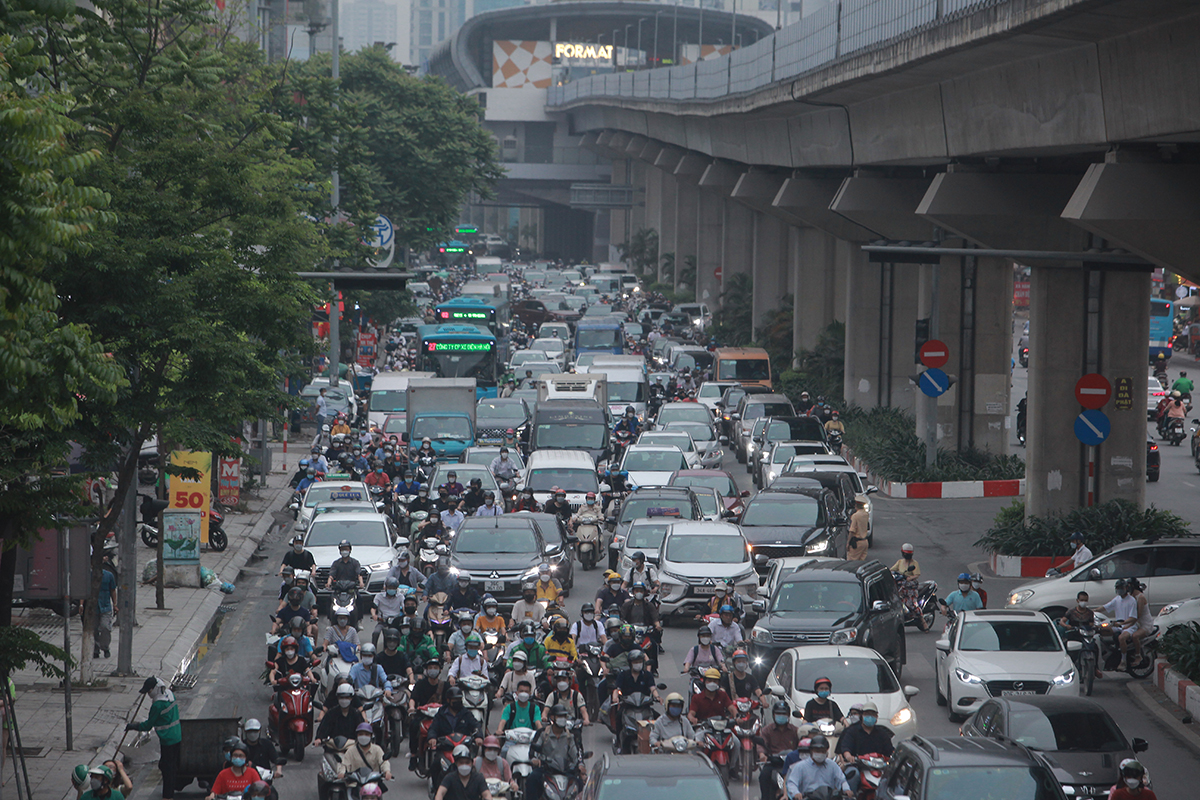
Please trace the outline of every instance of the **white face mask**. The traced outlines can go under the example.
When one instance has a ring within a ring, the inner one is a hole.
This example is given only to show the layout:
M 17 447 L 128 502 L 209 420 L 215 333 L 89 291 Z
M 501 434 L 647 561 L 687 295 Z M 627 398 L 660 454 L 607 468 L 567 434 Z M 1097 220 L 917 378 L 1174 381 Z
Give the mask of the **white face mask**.
M 560 692 L 566 692 L 571 684 L 567 681 L 558 681 L 556 684 L 557 690 Z
M 1086 609 L 1087 607 L 1087 602 L 1085 601 L 1077 601 L 1077 608 L 1081 609 Z
M 719 683 L 711 681 L 705 683 L 705 688 L 710 692 L 716 692 L 719 688 Z
M 1124 781 L 1127 787 L 1131 789 L 1137 788 L 1140 784 L 1140 779 L 1134 778 L 1125 778 Z
M 485 609 L 485 614 L 489 617 L 495 617 L 497 613 L 497 609 L 492 607 L 488 607 L 490 608 Z
M 706 646 L 710 644 L 712 640 L 711 636 L 704 636 L 699 638 L 699 643 L 704 646 Z
M 91 777 L 90 780 L 90 786 L 92 791 L 99 791 L 102 787 L 102 779 L 98 777 Z
M 530 698 L 530 694 L 527 692 L 519 692 L 516 696 L 518 703 L 524 703 L 528 702 Z
M 824 763 L 827 757 L 827 753 L 823 752 L 815 752 L 810 755 L 814 763 L 819 764 Z
M 474 767 L 470 764 L 457 764 L 457 770 L 460 776 L 469 776 L 473 768 Z
M 499 751 L 491 749 L 484 750 L 484 758 L 489 761 L 495 761 L 498 757 Z
M 370 746 L 371 741 L 371 737 L 364 735 L 362 736 L 358 736 L 357 739 L 358 744 L 364 747 Z
M 298 553 L 302 553 L 304 549 L 302 544 L 296 544 L 293 546 L 294 552 Z
M 339 698 L 338 703 L 341 708 L 348 708 L 351 703 L 351 698 Z
M 968 583 L 959 583 L 958 586 L 959 590 L 964 593 L 970 590 L 972 584 Z
M 630 663 L 630 668 L 632 672 L 636 673 L 641 671 L 643 666 L 640 662 Z
M 371 666 L 374 660 L 372 656 L 362 656 L 362 662 L 364 666 Z
M 637 591 L 633 593 L 633 597 L 638 600 L 644 599 L 645 593 L 641 591 Z
M 289 649 L 285 651 L 285 656 L 290 659 L 295 657 L 297 652 L 295 649 Z

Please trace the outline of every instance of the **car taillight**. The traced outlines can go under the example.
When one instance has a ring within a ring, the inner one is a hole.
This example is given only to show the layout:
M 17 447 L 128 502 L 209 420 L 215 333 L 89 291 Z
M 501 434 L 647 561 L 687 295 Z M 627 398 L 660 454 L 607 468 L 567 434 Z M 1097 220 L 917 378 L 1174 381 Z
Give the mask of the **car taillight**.
M 1156 451 L 1159 449 L 1158 448 L 1157 444 L 1150 443 L 1150 448 L 1149 446 L 1150 451 Z

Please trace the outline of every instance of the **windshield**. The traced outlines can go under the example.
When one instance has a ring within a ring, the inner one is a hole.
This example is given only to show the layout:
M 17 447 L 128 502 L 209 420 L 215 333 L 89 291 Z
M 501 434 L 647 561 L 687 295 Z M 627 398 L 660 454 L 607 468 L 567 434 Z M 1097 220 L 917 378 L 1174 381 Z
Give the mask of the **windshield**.
M 621 510 L 621 521 L 626 522 L 635 519 L 665 515 L 661 512 L 669 511 L 671 517 L 686 520 L 694 520 L 692 503 L 686 499 L 646 498 L 633 497 L 627 500 Z
M 662 446 L 671 446 L 679 448 L 682 452 L 692 452 L 694 448 L 690 439 L 686 436 L 678 435 L 670 435 L 664 432 L 652 432 L 643 434 L 639 439 L 638 443 L 642 444 Z
M 537 448 L 562 449 L 600 449 L 604 447 L 608 436 L 607 426 L 601 423 L 567 422 L 555 422 L 551 424 L 537 424 L 536 429 Z
M 554 338 L 542 340 L 536 340 L 531 344 L 530 349 L 534 350 L 538 350 L 555 354 L 561 354 L 564 350 L 564 344 L 561 340 Z
M 657 419 L 657 424 L 663 426 L 670 422 L 679 421 L 696 422 L 707 425 L 711 423 L 712 417 L 705 406 L 693 403 L 663 407 Z
M 465 524 L 454 539 L 454 550 L 460 554 L 475 553 L 490 554 L 515 554 L 540 552 L 535 534 L 528 527 L 508 527 L 496 528 Z
M 739 496 L 739 492 L 729 475 L 723 474 L 697 476 L 693 475 L 679 475 L 672 481 L 672 485 L 692 487 L 708 487 L 717 489 L 722 496 L 729 497 Z
M 562 468 L 533 469 L 527 483 L 528 487 L 539 492 L 549 492 L 556 486 L 567 492 L 578 493 L 599 492 L 597 475 L 593 470 Z
M 576 344 L 579 349 L 611 349 L 624 348 L 624 336 L 619 328 L 612 329 L 578 329 Z
M 720 379 L 727 380 L 750 381 L 765 381 L 770 379 L 770 364 L 767 358 L 742 358 L 740 359 L 721 359 L 718 364 L 718 375 Z
M 644 332 L 643 326 L 637 323 L 624 323 L 623 328 L 626 335 L 639 340 Z
M 766 417 L 791 415 L 794 412 L 789 403 L 783 402 L 773 402 L 769 403 L 747 403 L 744 413 L 743 419 L 748 420 Z
M 421 416 L 414 423 L 411 433 L 411 439 L 418 442 L 427 437 L 434 441 L 447 439 L 461 441 L 468 441 L 471 437 L 471 430 L 470 421 L 464 417 L 443 417 Z
M 815 499 L 800 497 L 790 497 L 785 500 L 767 500 L 761 497 L 753 501 L 746 508 L 741 522 L 742 526 L 767 526 L 812 527 L 824 524 L 821 506 Z
M 494 459 L 498 457 L 499 453 L 498 448 L 473 448 L 466 452 L 466 463 L 474 465 L 478 465 L 489 467 Z M 514 464 L 515 468 L 519 470 L 525 467 L 519 452 L 515 452 L 510 449 L 508 456 L 509 460 Z
M 513 427 L 523 424 L 526 420 L 525 410 L 523 404 L 510 402 L 496 401 L 483 401 L 477 407 L 477 423 L 481 426 L 492 423 L 492 427 L 506 426 Z
M 1054 800 L 1062 795 L 1057 782 L 1047 769 L 1039 766 L 1035 767 L 1014 766 L 942 767 L 930 769 L 927 774 L 927 787 L 924 795 L 929 798 L 952 798 L 956 800 L 1008 800 L 1015 797 L 1024 800 Z
M 630 530 L 625 542 L 625 547 L 631 551 L 642 549 L 651 549 L 656 550 L 660 548 L 668 528 L 667 524 L 647 523 L 631 526 Z
M 510 360 L 510 364 L 514 366 L 520 365 L 527 362 L 545 361 L 545 356 L 543 352 L 531 350 L 524 350 L 518 351 L 511 356 Z
M 1035 708 L 1023 710 L 1018 705 L 1010 709 L 1006 735 L 1024 745 L 1045 751 L 1116 752 L 1129 748 L 1125 738 L 1107 713 L 1085 709 L 1051 711 Z
M 577 370 L 578 368 L 592 365 L 599 353 L 583 353 L 578 355 L 574 362 Z M 612 389 L 610 384 L 609 391 L 611 397 Z
M 719 778 L 712 774 L 700 777 L 692 777 L 681 775 L 624 778 L 620 777 L 605 777 L 600 784 L 597 800 L 626 800 L 635 797 L 639 800 L 677 800 L 683 796 L 691 800 L 728 800 L 729 796 Z
M 370 399 L 370 410 L 377 412 L 391 412 L 404 411 L 406 407 L 406 391 L 400 390 L 381 390 L 372 392 Z
M 705 563 L 728 564 L 740 563 L 749 559 L 746 544 L 742 537 L 725 534 L 687 534 L 670 537 L 666 546 L 666 559 L 677 563 Z
M 998 621 L 992 622 L 972 621 L 964 625 L 959 641 L 959 650 L 964 651 L 979 651 L 990 652 L 1003 651 L 1046 652 L 1061 651 L 1062 647 L 1051 626 L 1042 622 Z
M 609 403 L 637 403 L 644 402 L 646 398 L 645 389 L 645 384 L 641 382 L 609 382 L 607 386 L 608 398 Z
M 390 415 L 385 420 L 382 431 L 386 434 L 397 434 L 404 433 L 407 429 L 407 424 L 406 417 L 401 415 Z
M 823 428 L 819 420 L 812 418 L 805 418 L 801 420 L 772 420 L 767 438 L 773 441 L 792 440 L 798 440 L 821 441 L 823 437 Z
M 726 388 L 719 384 L 713 383 L 705 383 L 700 386 L 698 392 L 697 397 L 707 399 L 720 398 Z
M 702 515 L 714 515 L 720 512 L 718 497 L 711 491 L 696 491 L 697 501 L 701 509 Z
M 425 364 L 431 367 L 436 377 L 454 377 L 475 378 L 490 383 L 494 381 L 495 353 L 493 342 L 426 342 Z M 448 349 L 457 348 L 480 348 L 478 349 Z
M 885 661 L 873 658 L 805 658 L 801 654 L 795 661 L 794 684 L 796 691 L 811 693 L 816 680 L 821 677 L 834 676 L 837 694 L 896 693 L 899 689 L 895 676 Z
M 622 464 L 622 469 L 631 472 L 645 471 L 664 472 L 670 472 L 687 468 L 682 453 L 677 450 L 628 450 Z
M 483 490 L 489 490 L 498 491 L 499 487 L 494 477 L 486 467 L 481 470 L 477 465 L 451 464 L 438 464 L 429 483 L 434 487 L 450 482 L 449 473 L 456 472 L 455 480 L 465 486 L 469 486 L 471 480 L 478 478 L 481 482 Z
M 773 612 L 801 612 L 807 614 L 828 614 L 840 617 L 859 612 L 862 606 L 862 590 L 857 582 L 845 581 L 791 581 L 781 584 L 777 590 L 770 609 Z
M 306 547 L 335 547 L 344 539 L 356 546 L 377 547 L 389 547 L 390 541 L 386 525 L 382 518 L 377 520 L 341 520 L 335 515 L 324 515 L 312 524 L 306 540 Z
M 700 442 L 710 442 L 716 440 L 716 436 L 712 427 L 706 424 L 688 423 L 673 423 L 668 426 L 668 430 L 679 430 L 687 432 L 691 437 L 693 441 Z
M 304 506 L 311 508 L 319 504 L 335 499 L 353 501 L 361 501 L 366 499 L 366 492 L 361 485 L 354 485 L 346 486 L 338 484 L 330 484 L 322 485 L 318 484 L 310 487 L 305 494 Z M 334 497 L 335 493 L 339 496 Z

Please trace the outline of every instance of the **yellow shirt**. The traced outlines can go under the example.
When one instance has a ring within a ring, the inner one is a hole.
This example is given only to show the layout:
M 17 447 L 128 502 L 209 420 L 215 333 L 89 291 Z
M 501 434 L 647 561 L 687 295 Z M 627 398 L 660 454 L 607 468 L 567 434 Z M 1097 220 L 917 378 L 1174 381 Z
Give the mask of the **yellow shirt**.
M 489 618 L 486 614 L 482 613 L 476 616 L 475 621 L 475 630 L 482 635 L 488 633 L 498 633 L 503 635 L 507 631 L 507 626 L 503 615 L 498 614 L 494 617 Z
M 331 435 L 344 434 L 349 434 L 352 432 L 350 427 L 343 423 L 334 425 L 331 429 Z
M 543 645 L 546 651 L 548 660 L 551 664 L 560 657 L 564 657 L 569 661 L 574 662 L 578 656 L 574 638 L 568 635 L 566 642 L 561 643 L 557 641 L 552 633 L 544 639 Z
M 546 600 L 552 603 L 556 602 L 561 592 L 561 588 L 556 580 L 552 579 L 549 582 L 544 584 L 539 580 L 535 585 L 536 593 L 535 600 Z
M 916 559 L 912 559 L 910 563 L 906 562 L 904 558 L 900 558 L 892 565 L 891 570 L 913 580 L 919 580 L 920 576 L 920 568 Z M 911 573 L 908 570 L 910 565 L 914 568 Z
M 829 420 L 824 425 L 825 431 L 835 431 L 844 432 L 844 425 L 840 420 Z

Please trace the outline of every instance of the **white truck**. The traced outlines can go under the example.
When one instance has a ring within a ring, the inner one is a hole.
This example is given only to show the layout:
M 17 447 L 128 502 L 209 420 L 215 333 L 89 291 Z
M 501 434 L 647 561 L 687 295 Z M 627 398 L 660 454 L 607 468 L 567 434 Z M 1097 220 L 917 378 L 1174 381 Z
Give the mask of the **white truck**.
M 476 431 L 476 384 L 474 378 L 427 378 L 410 380 L 407 387 L 407 434 L 412 447 L 419 447 L 423 438 L 429 437 L 440 461 L 456 461 L 465 448 L 474 446 Z
M 582 374 L 544 374 L 538 384 L 538 402 L 550 400 L 593 400 L 602 408 L 607 407 L 607 381 L 604 375 Z

